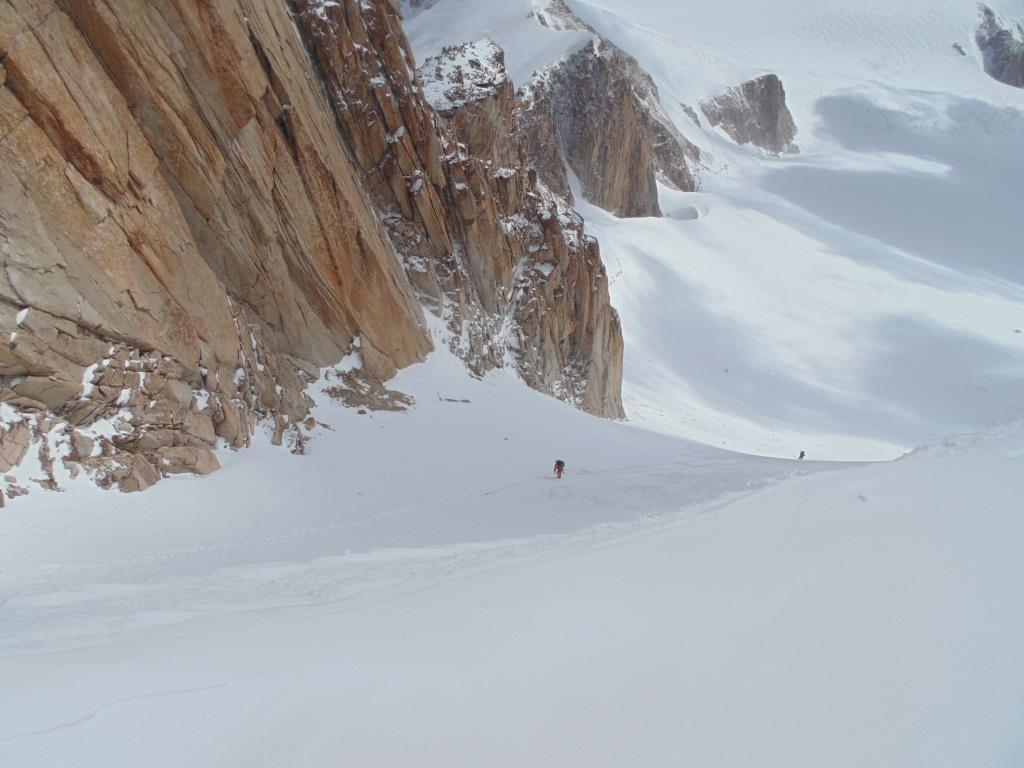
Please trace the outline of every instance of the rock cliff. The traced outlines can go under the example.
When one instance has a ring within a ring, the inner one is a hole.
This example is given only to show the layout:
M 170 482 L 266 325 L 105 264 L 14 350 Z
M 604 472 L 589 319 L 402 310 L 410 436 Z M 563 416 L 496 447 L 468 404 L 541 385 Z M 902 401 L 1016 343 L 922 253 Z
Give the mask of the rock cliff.
M 528 384 L 602 416 L 622 417 L 620 393 L 622 342 L 618 318 L 610 304 L 606 277 L 596 242 L 584 235 L 582 221 L 540 183 L 533 168 L 520 162 L 515 148 L 514 97 L 499 48 L 486 41 L 449 48 L 439 58 L 425 62 L 417 77 L 396 7 L 387 2 L 367 6 L 354 1 L 325 5 L 314 0 L 295 0 L 296 17 L 327 90 L 341 132 L 370 183 L 374 199 L 423 302 L 437 310 L 450 323 L 454 348 L 476 372 L 507 364 L 513 365 Z M 435 103 L 428 103 L 420 78 Z
M 170 472 L 213 472 L 218 441 L 245 447 L 259 419 L 271 420 L 277 441 L 301 451 L 308 405 L 303 386 L 358 343 L 366 376 L 381 381 L 430 352 L 422 306 L 444 317 L 452 329 L 452 344 L 475 370 L 513 364 L 529 384 L 601 415 L 619 417 L 622 340 L 597 245 L 562 199 L 550 192 L 524 158 L 515 137 L 514 96 L 506 82 L 489 83 L 438 116 L 423 95 L 394 2 L 323 1 L 110 3 L 99 0 L 0 0 L 0 428 L 0 472 L 30 457 L 39 464 L 32 479 L 49 488 L 58 483 L 57 465 L 126 490 L 141 490 Z M 8 496 L 25 489 L 8 479 Z
M 975 41 L 982 54 L 985 71 L 993 78 L 1008 85 L 1024 89 L 1024 28 L 1018 25 L 1016 38 L 1011 29 L 1005 28 L 993 11 L 985 5 L 980 6 L 981 22 L 975 36 Z
M 693 191 L 696 185 L 688 164 L 700 162 L 700 151 L 683 137 L 662 110 L 656 86 L 632 57 L 597 35 L 591 42 L 563 61 L 548 68 L 521 89 L 520 121 L 524 128 L 523 144 L 530 161 L 542 172 L 549 187 L 571 200 L 559 154 L 578 177 L 585 199 L 622 217 L 659 216 L 656 178 L 677 189 Z
M 720 127 L 738 144 L 752 144 L 774 154 L 798 152 L 798 148 L 793 142 L 797 131 L 795 123 L 785 101 L 785 93 L 781 80 L 775 74 L 767 74 L 728 89 L 722 94 L 709 101 L 701 103 L 701 107 L 711 127 Z

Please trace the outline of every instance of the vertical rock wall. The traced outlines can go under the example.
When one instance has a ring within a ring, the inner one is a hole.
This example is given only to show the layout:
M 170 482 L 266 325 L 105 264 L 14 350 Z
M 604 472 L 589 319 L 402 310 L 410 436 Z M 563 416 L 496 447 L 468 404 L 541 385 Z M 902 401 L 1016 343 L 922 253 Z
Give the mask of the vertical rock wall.
M 528 384 L 602 416 L 622 417 L 620 394 L 622 343 L 618 319 L 610 305 L 606 278 L 596 245 L 583 235 L 583 221 L 567 217 L 567 204 L 550 193 L 519 151 L 515 96 L 505 72 L 502 51 L 487 40 L 448 49 L 438 59 L 425 62 L 418 76 L 393 3 L 366 4 L 351 0 L 325 5 L 316 0 L 294 0 L 296 16 L 330 96 L 340 131 L 368 180 L 411 278 L 426 302 L 448 308 L 457 352 L 477 371 L 513 364 Z M 534 271 L 537 262 L 552 265 Z
M 170 472 L 215 470 L 217 440 L 244 447 L 258 418 L 275 418 L 277 436 L 299 451 L 309 402 L 302 390 L 320 367 L 338 360 L 358 337 L 370 375 L 382 380 L 430 351 L 421 304 L 450 319 L 458 352 L 477 370 L 513 364 L 530 384 L 601 415 L 619 416 L 622 340 L 596 243 L 583 233 L 583 225 L 524 162 L 514 136 L 514 96 L 506 80 L 485 98 L 440 119 L 423 96 L 395 2 L 234 0 L 0 0 L 0 472 L 23 459 L 30 443 L 40 448 L 41 484 L 54 484 L 54 460 L 126 490 L 140 490 Z

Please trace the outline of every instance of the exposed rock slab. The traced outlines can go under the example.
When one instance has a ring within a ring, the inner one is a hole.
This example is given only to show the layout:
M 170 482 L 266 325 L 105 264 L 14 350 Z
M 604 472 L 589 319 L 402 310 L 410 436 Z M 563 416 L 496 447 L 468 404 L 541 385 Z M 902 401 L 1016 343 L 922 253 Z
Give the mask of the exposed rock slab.
M 27 423 L 19 421 L 6 426 L 0 426 L 0 472 L 6 472 L 19 463 L 28 452 L 31 438 L 31 432 Z
M 654 158 L 641 109 L 621 51 L 592 42 L 550 73 L 556 131 L 567 162 L 579 178 L 585 198 L 616 215 L 626 217 L 659 215 Z

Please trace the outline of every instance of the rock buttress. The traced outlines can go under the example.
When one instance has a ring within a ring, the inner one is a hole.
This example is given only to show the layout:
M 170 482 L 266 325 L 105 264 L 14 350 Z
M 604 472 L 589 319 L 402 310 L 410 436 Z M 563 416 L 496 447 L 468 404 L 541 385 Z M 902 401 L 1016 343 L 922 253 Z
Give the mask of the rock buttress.
M 295 424 L 309 406 L 301 390 L 316 367 L 336 361 L 357 337 L 377 352 L 382 376 L 422 358 L 431 349 L 418 302 L 346 148 L 286 7 L 276 3 L 128 3 L 4 0 L 0 21 L 0 328 L 0 399 L 42 429 L 60 416 L 72 431 L 118 412 L 126 433 L 119 445 L 93 446 L 114 479 L 125 466 L 136 480 L 120 484 L 131 490 L 180 467 L 206 471 L 212 466 L 205 454 L 223 431 L 232 444 L 244 444 L 254 416 L 278 414 Z
M 738 144 L 752 144 L 774 154 L 792 154 L 798 152 L 798 147 L 793 142 L 798 129 L 786 104 L 785 92 L 781 80 L 775 74 L 767 74 L 733 87 L 711 100 L 701 104 L 701 108 L 712 127 L 720 127 Z
M 475 372 L 512 364 L 528 384 L 599 415 L 621 417 L 621 330 L 607 293 L 607 280 L 596 246 L 589 246 L 580 218 L 570 219 L 566 202 L 549 191 L 519 150 L 515 95 L 507 79 L 501 50 L 487 40 L 454 47 L 417 70 L 394 3 L 367 4 L 349 0 L 327 5 L 313 0 L 293 0 L 296 18 L 328 92 L 340 130 L 367 179 L 412 281 L 425 301 L 451 322 L 454 349 Z

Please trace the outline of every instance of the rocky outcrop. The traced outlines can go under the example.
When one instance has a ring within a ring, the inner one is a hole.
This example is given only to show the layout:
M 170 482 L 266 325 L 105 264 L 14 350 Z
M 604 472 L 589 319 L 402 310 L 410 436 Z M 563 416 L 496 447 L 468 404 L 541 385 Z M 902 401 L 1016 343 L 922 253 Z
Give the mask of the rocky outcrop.
M 549 189 L 538 174 L 537 159 L 525 147 L 536 136 L 524 127 L 524 105 L 513 91 L 504 68 L 504 55 L 492 41 L 486 40 L 445 49 L 440 56 L 426 61 L 419 71 L 425 90 L 445 129 L 451 132 L 458 162 L 453 163 L 453 180 L 463 171 L 487 181 L 472 197 L 493 200 L 504 234 L 503 258 L 511 267 L 501 300 L 501 329 L 469 335 L 484 339 L 496 332 L 504 335 L 504 344 L 473 349 L 468 355 L 485 366 L 501 364 L 498 355 L 511 354 L 522 378 L 535 388 L 552 393 L 591 412 L 617 418 L 624 416 L 618 392 L 622 361 L 622 339 L 618 319 L 610 305 L 606 276 L 596 240 L 585 234 L 583 220 L 570 209 L 566 196 Z M 464 229 L 464 222 L 481 216 L 480 207 L 459 206 L 456 227 Z M 454 181 L 455 196 L 468 201 L 466 181 Z M 477 316 L 471 326 L 487 327 L 488 318 Z
M 511 358 L 530 384 L 603 415 L 620 416 L 621 339 L 596 247 L 520 161 L 513 147 L 511 87 L 495 82 L 469 111 L 440 122 L 422 94 L 394 2 L 296 0 L 285 3 L 107 3 L 100 0 L 3 0 L 0 29 L 0 400 L 3 411 L 2 461 L 9 464 L 39 454 L 41 485 L 53 486 L 64 473 L 88 472 L 103 484 L 139 491 L 169 472 L 215 470 L 214 445 L 246 446 L 258 419 L 271 419 L 293 447 L 301 448 L 307 383 L 359 341 L 368 376 L 381 382 L 430 351 L 421 304 L 448 318 L 467 362 L 482 370 Z M 529 270 L 539 259 L 559 266 L 540 278 Z
M 39 457 L 40 474 L 31 478 L 44 487 L 59 487 L 61 477 L 75 478 L 82 471 L 103 487 L 115 486 L 126 491 L 143 490 L 167 475 L 183 472 L 207 474 L 220 467 L 213 450 L 219 444 L 241 449 L 249 445 L 258 419 L 275 415 L 287 425 L 290 446 L 302 440 L 298 424 L 311 402 L 302 391 L 316 374 L 316 369 L 303 370 L 282 356 L 268 351 L 263 325 L 245 308 L 233 304 L 231 308 L 240 343 L 240 367 L 190 370 L 175 359 L 156 351 L 146 352 L 125 344 L 111 344 L 104 357 L 84 370 L 79 390 L 63 404 L 54 405 L 30 398 L 22 386 L 0 387 L 0 406 L 5 427 L 0 442 L 0 471 L 7 471 L 20 462 L 31 447 Z
M 751 144 L 774 154 L 789 154 L 798 152 L 798 148 L 793 142 L 797 131 L 795 123 L 785 101 L 785 92 L 781 81 L 775 74 L 767 74 L 728 89 L 719 96 L 700 105 L 711 127 L 721 127 L 737 144 Z
M 515 99 L 514 90 L 505 70 L 504 52 L 489 39 L 443 49 L 441 55 L 426 59 L 418 71 L 426 98 L 435 111 L 445 116 L 462 154 L 488 162 L 495 168 L 511 166 L 517 162 L 512 144 L 512 115 Z
M 626 68 L 625 53 L 592 42 L 549 73 L 556 132 L 566 160 L 578 177 L 585 197 L 601 207 L 623 217 L 659 215 L 654 158 L 639 104 Z
M 561 160 L 562 156 L 579 179 L 585 199 L 622 217 L 659 216 L 656 178 L 677 189 L 691 191 L 696 187 L 689 165 L 700 161 L 700 151 L 683 137 L 662 110 L 656 86 L 631 56 L 597 36 L 588 44 L 565 60 L 548 68 L 521 89 L 519 114 L 525 153 L 549 187 L 570 199 Z
M 449 321 L 455 351 L 477 372 L 512 363 L 528 384 L 602 416 L 620 417 L 621 331 L 607 293 L 607 280 L 595 247 L 586 247 L 581 226 L 560 215 L 566 208 L 539 182 L 533 168 L 523 163 L 518 147 L 514 99 L 500 50 L 487 40 L 447 49 L 438 59 L 425 61 L 417 76 L 396 8 L 388 2 L 371 5 L 349 2 L 325 5 L 309 0 L 295 0 L 296 19 L 310 45 L 319 72 L 326 85 L 339 127 L 366 178 L 421 299 Z M 558 251 L 563 268 L 547 273 L 551 285 L 528 276 L 531 265 Z M 421 81 L 434 104 L 428 102 Z
M 527 156 L 532 158 L 539 169 L 546 170 L 551 165 L 547 123 L 553 124 L 551 132 L 557 134 L 561 152 L 583 184 L 586 199 L 623 216 L 632 208 L 639 215 L 657 215 L 657 200 L 651 196 L 651 172 L 668 187 L 691 192 L 697 187 L 691 168 L 702 165 L 700 150 L 683 136 L 663 110 L 656 85 L 635 59 L 604 38 L 572 12 L 563 0 L 550 0 L 544 8 L 533 12 L 540 24 L 551 29 L 588 31 L 592 41 L 567 59 L 555 63 L 522 89 L 521 98 L 527 108 L 522 110 Z M 590 138 L 628 148 L 623 158 L 608 152 L 572 152 L 571 147 L 585 147 Z M 560 162 L 546 182 L 558 191 L 565 182 Z M 603 89 L 592 79 L 595 74 L 607 87 Z
M 1018 24 L 1016 37 L 1011 29 L 1005 27 L 993 11 L 985 5 L 980 6 L 981 22 L 975 36 L 975 41 L 983 56 L 984 69 L 993 78 L 1008 85 L 1024 89 L 1024 29 Z

